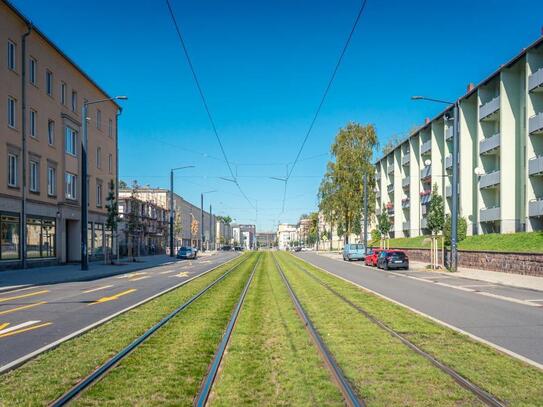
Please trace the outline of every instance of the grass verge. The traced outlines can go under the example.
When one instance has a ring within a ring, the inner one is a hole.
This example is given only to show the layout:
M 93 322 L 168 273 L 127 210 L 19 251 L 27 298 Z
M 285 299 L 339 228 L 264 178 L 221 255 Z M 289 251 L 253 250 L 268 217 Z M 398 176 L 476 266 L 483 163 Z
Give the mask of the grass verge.
M 257 271 L 236 324 L 218 379 L 213 388 L 210 405 L 222 406 L 261 405 L 329 405 L 344 406 L 342 395 L 333 382 L 296 312 L 285 287 L 275 267 L 270 254 L 264 252 L 264 258 Z
M 346 297 L 363 308 L 420 347 L 451 367 L 470 380 L 509 405 L 514 406 L 543 405 L 543 372 L 538 369 L 498 351 L 488 346 L 440 325 L 391 302 L 387 301 L 327 273 L 291 255 L 282 259 L 287 263 L 297 262 Z M 303 277 L 300 270 L 291 272 L 293 276 Z M 364 318 L 358 315 L 357 319 Z
M 90 373 L 96 368 L 177 307 L 214 280 L 235 263 L 229 263 L 181 287 L 123 314 L 84 334 L 62 344 L 56 348 L 44 353 L 17 369 L 0 376 L 0 405 L 4 406 L 27 405 L 43 405 L 59 397 L 65 391 Z

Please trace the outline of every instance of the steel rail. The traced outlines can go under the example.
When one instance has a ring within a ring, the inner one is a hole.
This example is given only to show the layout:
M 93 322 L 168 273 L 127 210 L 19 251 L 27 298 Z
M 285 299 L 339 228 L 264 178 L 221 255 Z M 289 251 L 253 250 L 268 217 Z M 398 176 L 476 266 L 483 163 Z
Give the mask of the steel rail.
M 195 397 L 193 405 L 199 407 L 205 406 L 211 392 L 211 390 L 217 376 L 217 373 L 224 355 L 224 353 L 229 342 L 236 322 L 243 304 L 250 285 L 253 279 L 255 272 L 261 261 L 262 256 L 260 253 L 256 262 L 237 303 L 227 326 L 226 330 L 216 351 L 205 378 L 196 397 Z
M 317 347 L 319 352 L 330 371 L 340 390 L 343 395 L 347 405 L 354 407 L 366 406 L 365 402 L 361 399 L 359 399 L 357 395 L 323 340 L 305 311 L 278 262 L 274 254 L 272 255 L 275 265 L 288 291 L 296 310 Z
M 184 310 L 214 286 L 224 279 L 230 273 L 248 260 L 252 256 L 246 256 L 245 258 L 231 267 L 219 277 L 165 317 L 119 352 L 103 364 L 92 373 L 80 382 L 74 386 L 59 398 L 48 405 L 51 407 L 59 407 L 65 405 L 106 374 L 116 365 L 129 354 L 174 317 Z
M 337 297 L 378 326 L 400 341 L 409 348 L 429 361 L 435 366 L 455 380 L 460 386 L 471 392 L 478 397 L 481 401 L 490 406 L 495 407 L 505 407 L 506 404 L 494 397 L 494 396 L 467 379 L 455 370 L 442 362 L 388 326 L 359 305 L 354 303 L 350 300 L 302 266 L 296 262 L 293 262 L 297 267 Z

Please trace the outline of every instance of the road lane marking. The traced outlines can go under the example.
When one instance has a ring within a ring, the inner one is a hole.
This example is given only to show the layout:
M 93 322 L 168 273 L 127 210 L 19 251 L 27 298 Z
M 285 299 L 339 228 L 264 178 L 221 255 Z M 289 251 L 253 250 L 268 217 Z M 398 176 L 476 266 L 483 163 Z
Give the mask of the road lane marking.
M 115 300 L 119 299 L 121 297 L 131 293 L 137 291 L 137 289 L 132 288 L 113 295 L 111 296 L 103 297 L 87 305 L 91 305 L 98 304 Z
M 163 275 L 171 273 L 177 272 L 177 270 L 165 270 L 167 271 L 163 271 L 159 273 L 159 274 Z
M 462 287 L 466 288 L 481 287 L 495 287 L 498 285 L 492 284 L 472 284 L 468 285 L 463 285 Z
M 49 322 L 33 325 L 42 321 L 29 321 L 26 323 L 20 324 L 4 330 L 0 331 L 0 338 L 3 338 L 15 335 L 21 333 L 33 330 L 47 326 L 51 325 L 53 322 Z
M 0 325 L 0 331 L 7 327 L 8 325 L 9 327 L 9 323 L 3 323 L 1 324 Z
M 525 301 L 536 302 L 543 302 L 543 299 L 530 299 L 528 300 Z
M 144 275 L 148 273 L 146 272 L 132 272 L 134 273 L 129 273 L 121 276 L 115 277 L 118 279 L 129 279 L 140 275 Z
M 146 275 L 142 276 L 141 276 L 129 279 L 130 280 L 127 280 L 132 282 L 142 280 L 150 277 L 152 276 Z
M 21 298 L 25 298 L 33 296 L 42 294 L 47 293 L 50 291 L 48 290 L 40 290 L 42 291 L 32 292 L 34 293 L 23 294 L 15 296 L 7 297 L 0 298 L 0 302 L 4 302 L 12 300 L 20 299 Z
M 180 277 L 178 278 L 187 277 L 189 274 L 189 272 L 181 272 L 171 277 Z
M 0 311 L 0 315 L 5 315 L 14 312 L 18 311 L 33 308 L 47 303 L 48 302 L 42 301 L 41 302 L 30 304 L 18 307 L 3 311 Z M 0 329 L 1 331 L 2 327 L 0 324 Z
M 110 288 L 115 286 L 113 285 L 106 285 L 104 286 L 98 287 L 82 291 L 82 293 L 90 293 L 105 289 Z

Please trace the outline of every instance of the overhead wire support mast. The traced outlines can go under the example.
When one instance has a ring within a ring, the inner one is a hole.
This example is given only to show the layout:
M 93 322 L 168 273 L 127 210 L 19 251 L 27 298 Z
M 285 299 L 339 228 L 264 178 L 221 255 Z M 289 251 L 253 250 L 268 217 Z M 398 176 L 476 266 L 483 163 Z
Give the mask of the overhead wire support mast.
M 229 161 L 221 139 L 220 137 L 204 93 L 197 75 L 185 42 L 169 0 L 166 0 L 167 7 L 175 28 L 188 64 L 204 107 L 211 125 L 213 132 L 218 142 L 224 159 L 227 165 L 230 174 L 235 184 L 240 192 L 250 205 L 254 208 L 253 204 L 241 188 L 239 184 L 236 176 Z

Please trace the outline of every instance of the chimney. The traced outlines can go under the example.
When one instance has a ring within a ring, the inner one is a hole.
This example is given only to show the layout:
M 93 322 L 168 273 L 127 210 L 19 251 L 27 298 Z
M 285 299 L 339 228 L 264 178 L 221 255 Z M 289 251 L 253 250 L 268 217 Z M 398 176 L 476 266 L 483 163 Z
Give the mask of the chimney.
M 475 87 L 476 86 L 472 83 L 469 83 L 467 86 L 467 93 L 472 92 Z
M 429 124 L 430 122 L 430 118 L 426 117 L 428 118 L 425 118 L 425 125 Z

